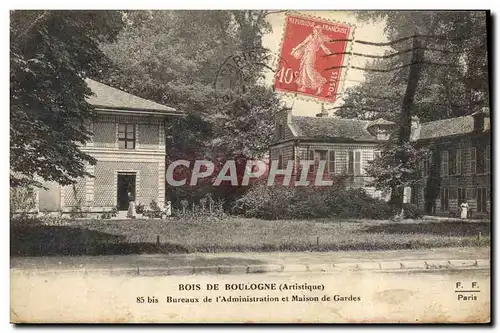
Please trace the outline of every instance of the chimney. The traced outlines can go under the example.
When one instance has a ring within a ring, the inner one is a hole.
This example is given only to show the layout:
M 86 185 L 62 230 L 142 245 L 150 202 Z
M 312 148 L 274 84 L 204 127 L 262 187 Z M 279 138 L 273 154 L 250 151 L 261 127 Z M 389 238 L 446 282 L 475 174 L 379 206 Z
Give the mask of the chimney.
M 420 137 L 421 125 L 420 120 L 418 116 L 414 115 L 411 119 L 411 128 L 410 141 L 417 141 Z
M 328 117 L 328 112 L 325 110 L 324 105 L 322 102 L 321 107 L 321 112 L 317 114 L 316 113 L 316 117 Z
M 286 124 L 291 124 L 292 122 L 292 108 L 290 108 L 286 110 Z
M 482 108 L 481 110 L 474 113 L 472 115 L 474 118 L 474 132 L 483 132 L 484 130 L 484 121 L 485 117 L 489 115 L 489 108 L 485 107 L 486 108 Z
M 376 136 L 376 139 L 381 141 L 388 140 L 395 124 L 393 122 L 386 120 L 382 118 L 379 118 L 369 123 L 366 128 L 370 133 L 371 135 Z

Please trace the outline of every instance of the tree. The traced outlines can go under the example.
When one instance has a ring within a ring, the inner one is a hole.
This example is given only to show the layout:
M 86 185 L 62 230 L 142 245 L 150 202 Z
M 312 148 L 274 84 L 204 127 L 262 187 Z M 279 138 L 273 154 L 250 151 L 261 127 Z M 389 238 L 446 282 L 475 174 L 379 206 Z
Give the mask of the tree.
M 140 11 L 127 14 L 127 25 L 114 43 L 102 43 L 102 49 L 115 65 L 111 70 L 101 73 L 100 79 L 107 84 L 148 99 L 185 111 L 188 115 L 183 119 L 177 119 L 167 123 L 166 136 L 170 139 L 167 145 L 168 160 L 206 158 L 221 166 L 229 159 L 249 159 L 262 157 L 267 151 L 274 127 L 274 115 L 282 106 L 272 88 L 261 84 L 265 67 L 258 61 L 245 61 L 243 65 L 230 74 L 222 69 L 237 56 L 243 57 L 251 52 L 259 59 L 266 61 L 269 54 L 262 47 L 262 35 L 271 28 L 265 20 L 266 11 Z M 202 196 L 206 188 L 191 188 L 180 195 Z M 229 91 L 231 98 L 227 100 L 223 99 Z
M 85 77 L 98 72 L 105 64 L 105 56 L 98 46 L 99 41 L 109 40 L 115 37 L 123 24 L 120 13 L 109 11 L 12 11 L 10 16 L 11 20 L 10 85 L 10 186 L 34 185 L 42 186 L 37 177 L 47 181 L 54 181 L 64 185 L 73 184 L 76 178 L 87 175 L 85 169 L 86 163 L 95 164 L 95 159 L 78 149 L 90 138 L 86 124 L 94 115 L 93 109 L 85 100 L 92 93 L 84 81 Z
M 369 166 L 367 173 L 375 178 L 377 187 L 391 190 L 391 201 L 397 209 L 401 209 L 403 205 L 403 188 L 411 185 L 419 178 L 417 166 L 429 147 L 417 148 L 410 140 L 411 116 L 416 115 L 425 121 L 454 117 L 473 113 L 480 107 L 488 104 L 488 87 L 486 53 L 486 18 L 484 13 L 476 12 L 371 12 L 361 14 L 361 19 L 386 18 L 386 32 L 393 44 L 393 49 L 389 52 L 398 56 L 386 55 L 384 59 L 378 60 L 371 64 L 372 68 L 385 70 L 381 75 L 379 71 L 368 72 L 366 83 L 349 90 L 344 107 L 340 109 L 339 115 L 367 119 L 384 118 L 397 122 L 398 128 L 387 144 L 383 145 L 381 157 Z M 411 48 L 404 40 L 414 40 Z M 469 45 L 482 46 L 482 49 L 472 49 Z M 423 36 L 409 39 L 412 35 Z M 391 68 L 401 68 L 397 72 Z
M 385 31 L 389 41 L 396 41 L 416 34 L 430 36 L 440 36 L 440 38 L 421 38 L 422 47 L 427 49 L 424 60 L 428 63 L 422 65 L 422 75 L 416 91 L 413 114 L 418 116 L 423 122 L 471 114 L 489 104 L 487 49 L 487 18 L 485 12 L 473 11 L 419 11 L 380 11 L 378 12 L 360 12 L 359 18 L 366 21 L 384 19 L 386 23 Z M 409 66 L 396 71 L 382 72 L 366 72 L 364 83 L 347 90 L 345 94 L 345 104 L 336 114 L 342 117 L 353 117 L 367 119 L 382 117 L 391 120 L 397 119 L 407 81 Z M 387 70 L 409 64 L 412 52 L 403 52 L 411 49 L 411 39 L 393 44 L 387 54 L 403 53 L 398 56 L 375 60 L 368 65 L 369 68 Z

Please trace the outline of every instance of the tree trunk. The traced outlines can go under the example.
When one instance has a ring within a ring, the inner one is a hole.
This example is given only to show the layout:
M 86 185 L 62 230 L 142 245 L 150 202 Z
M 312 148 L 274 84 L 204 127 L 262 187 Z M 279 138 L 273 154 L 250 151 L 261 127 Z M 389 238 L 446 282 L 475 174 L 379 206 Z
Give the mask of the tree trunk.
M 397 140 L 400 147 L 404 146 L 410 142 L 411 128 L 411 112 L 413 107 L 415 94 L 421 74 L 421 63 L 423 59 L 423 51 L 420 47 L 420 43 L 417 37 L 413 37 L 413 50 L 407 86 L 403 100 L 399 123 L 399 131 Z M 400 187 L 392 189 L 390 202 L 392 203 L 398 212 L 401 212 L 403 208 L 404 188 Z M 405 150 L 403 149 L 396 154 L 396 158 L 402 165 L 406 165 L 408 161 L 408 157 Z

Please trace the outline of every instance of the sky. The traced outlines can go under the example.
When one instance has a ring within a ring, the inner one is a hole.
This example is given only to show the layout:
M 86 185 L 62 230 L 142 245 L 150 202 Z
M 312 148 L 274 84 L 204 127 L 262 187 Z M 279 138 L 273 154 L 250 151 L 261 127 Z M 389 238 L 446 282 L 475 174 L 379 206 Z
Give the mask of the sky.
M 320 18 L 349 24 L 355 26 L 352 32 L 354 35 L 354 40 L 360 40 L 378 42 L 384 42 L 388 41 L 384 33 L 385 22 L 381 21 L 373 22 L 365 22 L 357 19 L 354 12 L 350 11 L 298 11 L 293 14 L 303 14 Z M 263 46 L 271 50 L 272 54 L 280 54 L 281 43 L 285 22 L 286 12 L 268 14 L 267 19 L 272 27 L 272 32 L 264 36 L 263 41 Z M 281 94 L 281 98 L 285 102 L 287 106 L 292 107 L 292 112 L 295 115 L 308 116 L 314 116 L 321 111 L 321 102 L 310 99 L 299 98 Z M 326 109 L 342 105 L 342 94 L 346 88 L 359 84 L 364 80 L 364 75 L 362 71 L 351 69 L 343 69 L 341 76 L 341 84 L 337 93 L 340 94 L 334 104 L 330 103 L 323 104 Z M 356 52 L 368 54 L 379 55 L 383 54 L 387 47 L 373 46 L 358 44 L 352 43 L 352 52 Z M 363 67 L 369 59 L 364 57 L 354 56 L 346 56 L 344 59 L 344 66 L 349 61 L 350 65 Z M 273 73 L 268 73 L 266 78 L 271 85 L 273 81 Z M 330 110 L 328 115 L 334 115 L 334 110 Z M 347 45 L 347 50 L 351 49 L 351 45 Z

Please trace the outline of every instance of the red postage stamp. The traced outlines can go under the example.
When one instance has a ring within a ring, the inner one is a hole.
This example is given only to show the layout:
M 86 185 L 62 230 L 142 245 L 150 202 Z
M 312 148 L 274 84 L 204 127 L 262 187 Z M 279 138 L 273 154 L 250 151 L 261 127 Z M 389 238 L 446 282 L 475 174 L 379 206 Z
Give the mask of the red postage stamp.
M 347 43 L 350 33 L 350 26 L 329 21 L 294 15 L 287 15 L 285 26 L 285 33 L 280 55 L 285 61 L 281 62 L 275 73 L 275 90 L 280 91 L 291 92 L 316 98 L 331 103 L 335 102 L 343 68 L 328 69 L 330 68 L 342 66 L 345 58 L 343 53 L 346 51 Z

